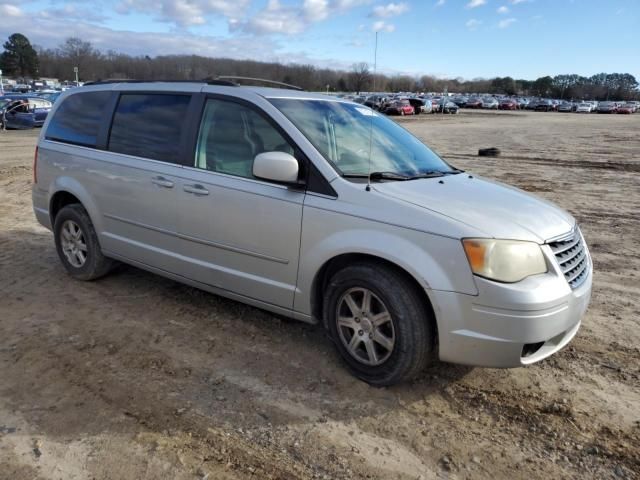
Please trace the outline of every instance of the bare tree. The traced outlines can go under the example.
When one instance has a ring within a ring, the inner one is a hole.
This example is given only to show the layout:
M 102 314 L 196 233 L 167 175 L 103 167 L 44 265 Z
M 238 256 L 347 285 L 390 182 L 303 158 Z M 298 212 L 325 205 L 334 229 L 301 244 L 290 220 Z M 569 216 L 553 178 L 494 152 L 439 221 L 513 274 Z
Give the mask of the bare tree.
M 369 70 L 369 65 L 365 62 L 360 62 L 352 65 L 352 69 L 349 76 L 350 83 L 352 90 L 359 94 L 369 83 L 371 79 L 371 74 Z

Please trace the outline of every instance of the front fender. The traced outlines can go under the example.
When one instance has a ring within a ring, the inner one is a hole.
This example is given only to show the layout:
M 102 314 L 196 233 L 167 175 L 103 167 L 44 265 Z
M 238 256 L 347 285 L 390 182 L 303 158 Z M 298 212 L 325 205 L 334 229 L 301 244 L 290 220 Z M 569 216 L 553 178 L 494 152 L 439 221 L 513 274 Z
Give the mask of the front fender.
M 314 280 L 325 264 L 336 257 L 345 254 L 365 254 L 383 259 L 396 265 L 410 274 L 426 290 L 442 290 L 477 295 L 477 290 L 461 242 L 455 239 L 417 231 L 343 214 L 316 209 L 305 209 L 297 288 L 293 309 L 310 315 Z

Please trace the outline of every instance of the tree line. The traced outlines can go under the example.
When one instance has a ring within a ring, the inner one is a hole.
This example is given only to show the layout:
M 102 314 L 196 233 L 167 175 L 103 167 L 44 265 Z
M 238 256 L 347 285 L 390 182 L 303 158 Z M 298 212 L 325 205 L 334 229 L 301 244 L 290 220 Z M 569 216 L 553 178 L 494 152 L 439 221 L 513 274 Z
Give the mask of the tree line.
M 25 35 L 15 33 L 3 44 L 4 50 L 0 57 L 0 69 L 8 76 L 36 79 L 41 77 L 74 80 L 74 67 L 78 68 L 80 82 L 111 79 L 162 80 L 199 80 L 227 75 L 265 78 L 299 86 L 307 90 L 316 91 L 361 92 L 365 91 L 388 92 L 429 92 L 486 93 L 516 95 L 528 95 L 566 99 L 625 100 L 640 98 L 639 85 L 634 76 L 627 73 L 601 73 L 588 77 L 572 74 L 541 77 L 535 80 L 515 79 L 511 77 L 481 78 L 470 80 L 459 78 L 439 78 L 428 75 L 420 76 L 373 74 L 368 64 L 363 62 L 354 64 L 347 70 L 321 68 L 306 64 L 288 64 L 186 55 L 133 56 L 111 50 L 104 52 L 94 47 L 90 42 L 74 37 L 68 38 L 56 48 L 33 47 Z

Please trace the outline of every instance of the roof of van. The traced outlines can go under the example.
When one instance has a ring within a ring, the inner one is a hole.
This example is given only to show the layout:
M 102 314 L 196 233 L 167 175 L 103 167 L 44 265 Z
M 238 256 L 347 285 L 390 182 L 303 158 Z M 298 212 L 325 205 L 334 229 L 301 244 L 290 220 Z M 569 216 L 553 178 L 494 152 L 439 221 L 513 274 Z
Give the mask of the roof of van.
M 243 90 L 252 92 L 266 98 L 286 98 L 346 102 L 350 101 L 338 97 L 324 94 L 284 88 L 279 88 L 245 85 L 224 85 L 208 84 L 196 81 L 192 82 L 173 82 L 169 81 L 165 82 L 161 81 L 141 82 L 111 81 L 113 82 L 98 82 L 86 86 L 73 88 L 70 91 L 74 93 L 88 89 L 95 90 L 132 90 L 136 91 L 145 90 L 169 91 L 182 89 L 194 92 L 198 91 L 216 93 Z

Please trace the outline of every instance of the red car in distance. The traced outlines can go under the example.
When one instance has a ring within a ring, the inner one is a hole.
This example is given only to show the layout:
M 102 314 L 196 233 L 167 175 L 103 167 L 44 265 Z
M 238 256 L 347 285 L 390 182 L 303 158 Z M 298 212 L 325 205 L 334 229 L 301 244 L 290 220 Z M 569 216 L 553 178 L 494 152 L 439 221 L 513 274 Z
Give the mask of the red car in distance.
M 410 104 L 408 100 L 399 100 L 393 102 L 386 107 L 383 112 L 388 115 L 413 115 L 415 112 L 414 107 Z
M 507 100 L 502 100 L 499 104 L 498 109 L 503 110 L 516 110 L 520 107 L 518 107 L 518 103 L 514 100 L 510 99 L 505 99 Z
M 635 112 L 635 106 L 631 104 L 623 104 L 619 106 L 618 105 L 617 112 L 619 114 L 631 114 Z

